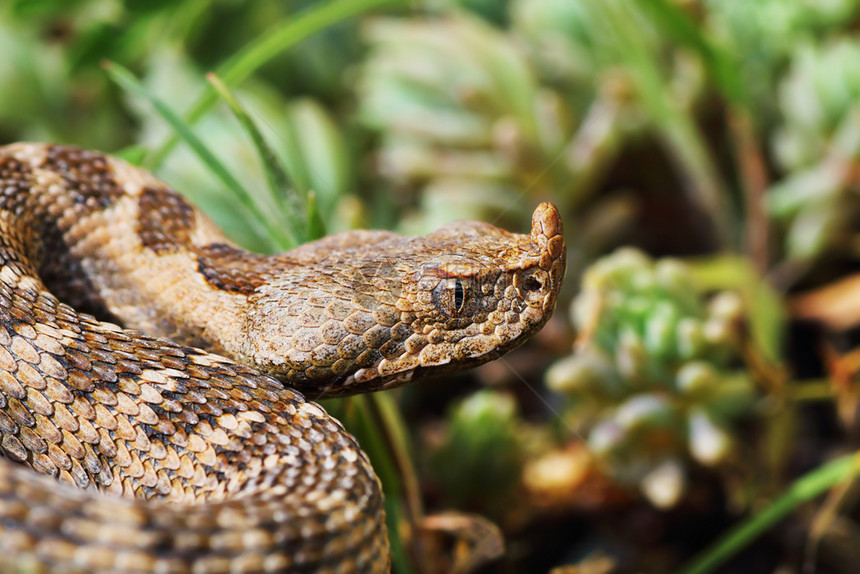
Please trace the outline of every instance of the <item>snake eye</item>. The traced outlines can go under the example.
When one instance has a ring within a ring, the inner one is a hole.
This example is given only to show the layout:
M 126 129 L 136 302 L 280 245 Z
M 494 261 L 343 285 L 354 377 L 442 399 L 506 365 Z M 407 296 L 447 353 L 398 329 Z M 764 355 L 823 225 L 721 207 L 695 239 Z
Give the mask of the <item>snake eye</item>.
M 464 288 L 460 279 L 456 279 L 454 289 L 454 307 L 457 313 L 461 312 L 464 304 L 465 298 Z
M 470 307 L 469 300 L 468 288 L 459 278 L 441 280 L 433 291 L 433 300 L 438 310 L 447 317 L 452 318 L 460 317 L 467 313 Z

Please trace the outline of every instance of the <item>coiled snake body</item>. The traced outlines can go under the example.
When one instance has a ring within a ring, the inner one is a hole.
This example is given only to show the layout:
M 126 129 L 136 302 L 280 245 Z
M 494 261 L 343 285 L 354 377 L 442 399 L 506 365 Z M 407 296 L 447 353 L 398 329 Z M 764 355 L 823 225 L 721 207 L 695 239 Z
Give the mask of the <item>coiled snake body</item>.
M 530 235 L 513 234 L 484 223 L 455 223 L 422 238 L 377 231 L 344 232 L 269 258 L 244 252 L 225 239 L 210 221 L 150 174 L 103 154 L 63 146 L 15 144 L 0 149 L 0 448 L 0 572 L 97 573 L 120 572 L 380 572 L 389 569 L 381 488 L 364 453 L 339 423 L 302 396 L 340 395 L 389 388 L 426 374 L 443 374 L 485 362 L 518 345 L 541 328 L 553 310 L 566 263 L 559 214 L 549 203 L 537 207 Z

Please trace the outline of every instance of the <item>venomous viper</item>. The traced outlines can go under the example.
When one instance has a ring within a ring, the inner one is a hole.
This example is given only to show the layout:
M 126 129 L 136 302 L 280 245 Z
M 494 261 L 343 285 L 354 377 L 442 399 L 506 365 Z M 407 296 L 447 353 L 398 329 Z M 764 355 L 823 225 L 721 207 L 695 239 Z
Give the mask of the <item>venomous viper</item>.
M 558 210 L 547 202 L 536 208 L 529 235 L 513 234 L 482 222 L 451 223 L 422 238 L 381 231 L 350 231 L 322 239 L 277 256 L 255 255 L 233 246 L 208 219 L 148 173 L 109 156 L 72 147 L 25 143 L 0 149 L 0 446 L 0 572 L 93 573 L 122 572 L 382 572 L 389 568 L 382 493 L 366 456 L 339 423 L 302 395 L 331 396 L 391 388 L 421 376 L 445 374 L 492 360 L 537 332 L 553 311 L 565 267 L 565 250 Z

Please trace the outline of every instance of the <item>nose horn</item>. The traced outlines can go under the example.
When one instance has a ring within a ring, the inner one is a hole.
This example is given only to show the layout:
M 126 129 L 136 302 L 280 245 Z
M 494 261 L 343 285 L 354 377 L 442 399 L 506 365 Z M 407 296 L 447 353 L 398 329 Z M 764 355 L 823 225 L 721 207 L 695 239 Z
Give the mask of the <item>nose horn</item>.
M 548 270 L 565 255 L 566 250 L 563 235 L 563 225 L 559 211 L 552 203 L 543 202 L 535 210 L 532 217 L 532 225 L 531 236 L 541 249 L 540 268 Z

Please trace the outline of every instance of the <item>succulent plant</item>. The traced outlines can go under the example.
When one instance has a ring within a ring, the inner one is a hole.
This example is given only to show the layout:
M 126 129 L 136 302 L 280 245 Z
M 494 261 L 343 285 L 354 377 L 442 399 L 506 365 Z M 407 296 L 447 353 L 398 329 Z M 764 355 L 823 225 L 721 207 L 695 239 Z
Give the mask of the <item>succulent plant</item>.
M 742 83 L 758 118 L 764 125 L 777 116 L 773 94 L 785 64 L 797 47 L 816 41 L 817 37 L 832 33 L 841 28 L 850 28 L 858 9 L 857 0 L 759 0 L 755 2 L 744 0 L 700 0 L 707 20 L 707 24 L 716 39 L 734 55 L 736 81 Z
M 459 508 L 467 501 L 479 505 L 477 509 L 498 517 L 511 508 L 510 496 L 519 483 L 524 453 L 522 422 L 516 402 L 512 396 L 498 391 L 482 390 L 471 395 L 454 406 L 448 414 L 444 431 L 429 442 L 428 472 L 447 495 L 457 497 L 447 502 Z
M 847 242 L 847 233 L 860 215 L 860 184 L 856 176 L 856 163 L 860 155 L 860 68 L 856 65 L 860 58 L 860 40 L 843 39 L 826 44 L 800 46 L 795 53 L 789 72 L 782 83 L 779 95 L 782 123 L 773 138 L 774 154 L 788 175 L 769 189 L 768 205 L 773 216 L 786 226 L 786 253 L 792 259 L 808 259 Z
M 400 206 L 413 210 L 400 226 L 410 232 L 426 231 L 453 218 L 497 219 L 522 217 L 526 204 L 539 197 L 553 197 L 565 213 L 572 213 L 599 188 L 605 174 L 628 140 L 649 129 L 675 134 L 686 132 L 664 125 L 666 104 L 675 109 L 691 110 L 705 80 L 699 65 L 673 49 L 637 4 L 625 3 L 622 9 L 631 12 L 638 23 L 628 43 L 641 42 L 654 62 L 654 78 L 672 78 L 649 92 L 638 82 L 631 54 L 612 40 L 617 24 L 592 3 L 551 0 L 511 0 L 508 27 L 499 29 L 476 17 L 455 10 L 442 16 L 371 20 L 363 29 L 369 53 L 358 69 L 359 121 L 379 135 L 376 161 L 382 177 L 399 191 Z M 676 142 L 668 144 L 684 151 L 690 147 Z
M 402 227 L 411 232 L 428 230 L 455 217 L 484 219 L 521 217 L 531 197 L 555 197 L 564 208 L 576 206 L 592 192 L 628 134 L 639 131 L 643 124 L 641 111 L 630 105 L 629 82 L 615 69 L 604 69 L 590 58 L 576 56 L 591 49 L 563 24 L 542 36 L 534 32 L 555 8 L 538 6 L 536 11 L 517 2 L 511 6 L 511 26 L 506 29 L 495 28 L 479 19 L 457 11 L 438 18 L 376 19 L 363 28 L 370 50 L 358 74 L 359 120 L 380 135 L 376 160 L 380 174 L 401 192 L 401 206 L 418 208 Z M 582 62 L 582 68 L 552 67 L 563 62 Z M 570 19 L 563 4 L 558 11 L 564 22 Z
M 562 121 L 553 116 L 542 126 L 541 113 L 555 112 L 546 102 L 549 96 L 541 91 L 529 62 L 507 35 L 476 18 L 461 14 L 438 19 L 374 20 L 364 30 L 370 49 L 359 76 L 360 118 L 364 124 L 380 133 L 379 170 L 393 185 L 417 192 L 404 203 L 420 203 L 425 213 L 419 225 L 427 230 L 457 214 L 458 218 L 492 218 L 517 204 L 517 195 L 537 178 L 537 174 L 548 164 L 547 155 L 558 149 L 559 141 L 547 142 L 547 134 L 561 129 Z
M 683 263 L 669 259 L 655 261 L 634 249 L 623 249 L 594 263 L 586 272 L 582 292 L 573 303 L 572 318 L 580 333 L 574 353 L 553 365 L 547 374 L 548 387 L 569 397 L 567 415 L 572 424 L 586 435 L 589 449 L 609 465 L 609 471 L 619 482 L 638 485 L 650 501 L 661 508 L 673 506 L 684 492 L 688 460 L 692 459 L 706 466 L 718 465 L 730 456 L 733 437 L 731 421 L 750 406 L 754 386 L 747 373 L 737 368 L 739 360 L 740 327 L 744 311 L 739 295 L 726 291 L 707 298 L 696 287 Z

